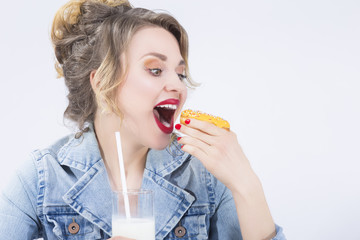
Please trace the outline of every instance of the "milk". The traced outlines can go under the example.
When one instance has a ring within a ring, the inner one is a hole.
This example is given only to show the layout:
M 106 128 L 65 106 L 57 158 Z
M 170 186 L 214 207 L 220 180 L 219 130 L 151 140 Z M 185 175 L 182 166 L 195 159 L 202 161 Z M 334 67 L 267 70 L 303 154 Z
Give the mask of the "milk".
M 155 224 L 154 219 L 140 218 L 129 218 L 131 219 L 118 218 L 113 216 L 112 221 L 112 236 L 120 236 L 128 238 L 130 238 L 138 240 L 155 240 Z

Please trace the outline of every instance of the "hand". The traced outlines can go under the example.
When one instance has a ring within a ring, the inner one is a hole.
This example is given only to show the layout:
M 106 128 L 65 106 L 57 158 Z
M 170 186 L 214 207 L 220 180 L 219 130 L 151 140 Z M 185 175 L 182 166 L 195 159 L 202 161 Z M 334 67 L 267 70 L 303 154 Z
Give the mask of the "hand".
M 237 140 L 236 133 L 219 128 L 210 123 L 194 119 L 190 119 L 189 123 L 181 126 L 179 131 L 187 135 L 178 140 L 180 144 L 184 144 L 182 149 L 198 158 L 204 165 L 215 177 L 226 185 L 232 192 L 237 212 L 243 239 L 270 239 L 276 235 L 275 225 L 269 209 L 259 180 L 253 171 L 248 160 L 242 150 Z
M 240 189 L 242 184 L 248 183 L 248 180 L 256 178 L 248 160 L 243 152 L 241 147 L 237 141 L 237 137 L 235 133 L 218 127 L 213 124 L 207 122 L 194 119 L 188 119 L 191 121 L 188 124 L 182 125 L 179 131 L 187 135 L 178 140 L 179 144 L 183 144 L 182 149 L 199 159 L 204 165 L 215 177 L 226 185 L 231 191 Z

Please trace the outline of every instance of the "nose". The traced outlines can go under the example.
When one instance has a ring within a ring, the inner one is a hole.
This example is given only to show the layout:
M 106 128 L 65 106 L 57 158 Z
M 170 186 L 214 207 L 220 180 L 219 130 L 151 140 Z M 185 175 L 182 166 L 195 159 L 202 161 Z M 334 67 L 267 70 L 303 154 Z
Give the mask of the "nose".
M 171 76 L 168 76 L 166 81 L 165 84 L 164 88 L 168 91 L 173 91 L 180 92 L 186 89 L 186 87 L 185 83 L 181 80 L 180 79 L 177 73 L 172 73 Z

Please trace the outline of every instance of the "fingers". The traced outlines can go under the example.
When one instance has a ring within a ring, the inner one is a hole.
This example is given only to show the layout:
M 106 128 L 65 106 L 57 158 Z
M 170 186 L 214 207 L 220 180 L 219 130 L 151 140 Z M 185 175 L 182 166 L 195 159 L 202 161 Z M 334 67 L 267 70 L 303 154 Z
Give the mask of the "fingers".
M 186 135 L 197 139 L 200 140 L 209 145 L 214 145 L 218 141 L 218 137 L 227 133 L 229 132 L 224 129 L 222 129 L 218 127 L 213 124 L 195 119 L 187 119 L 187 121 L 182 125 L 179 124 L 176 126 L 178 130 L 182 133 Z
M 201 160 L 209 159 L 206 161 L 210 161 L 208 155 L 214 151 L 214 147 L 219 140 L 220 142 L 220 136 L 224 135 L 224 133 L 228 133 L 228 131 L 221 129 L 214 125 L 210 123 L 201 121 L 194 119 L 188 119 L 184 125 L 177 125 L 182 127 L 177 130 L 186 135 L 178 139 L 178 142 L 183 145 L 182 147 L 183 151 L 185 151 L 196 157 Z
M 183 150 L 195 156 L 206 156 L 208 148 L 210 148 L 210 145 L 199 139 L 193 137 L 185 136 L 177 139 L 180 144 L 183 144 L 182 149 L 183 147 Z
M 209 135 L 214 136 L 218 136 L 224 134 L 225 129 L 220 128 L 213 124 L 205 121 L 201 121 L 196 119 L 190 119 L 190 118 L 185 121 L 185 125 L 203 132 L 208 134 Z
M 195 143 L 195 139 L 202 142 L 207 145 L 211 145 L 211 143 L 215 140 L 212 140 L 213 136 L 207 134 L 197 129 L 192 128 L 188 126 L 182 125 L 179 131 L 187 136 L 188 136 L 187 139 L 190 140 L 189 137 L 194 138 L 192 139 L 194 140 L 187 143 Z
M 198 147 L 193 145 L 186 144 L 184 145 L 183 145 L 182 149 L 186 152 L 187 152 L 193 156 L 194 156 L 198 159 L 201 160 L 206 159 L 207 153 L 206 155 L 206 151 L 205 153 L 204 150 Z
M 205 157 L 211 155 L 217 156 L 225 154 L 229 152 L 228 150 L 230 145 L 237 143 L 237 138 L 235 133 L 230 130 L 226 130 L 218 127 L 211 123 L 202 121 L 195 119 L 187 119 L 184 124 L 175 126 L 179 129 L 177 130 L 186 135 L 178 140 L 179 144 L 183 144 L 182 149 L 190 154 L 195 156 L 199 159 L 210 159 Z

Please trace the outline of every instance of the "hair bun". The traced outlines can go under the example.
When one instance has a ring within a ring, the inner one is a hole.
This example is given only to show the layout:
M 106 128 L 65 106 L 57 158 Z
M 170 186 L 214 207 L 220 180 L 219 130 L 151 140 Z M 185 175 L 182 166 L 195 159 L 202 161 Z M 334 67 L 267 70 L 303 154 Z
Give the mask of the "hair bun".
M 57 62 L 55 67 L 60 77 L 64 75 L 60 66 L 71 56 L 74 44 L 84 40 L 88 41 L 96 31 L 98 25 L 110 15 L 115 13 L 124 12 L 132 8 L 130 4 L 127 0 L 71 0 L 58 10 L 54 18 L 52 27 L 51 36 L 52 42 L 54 46 Z

